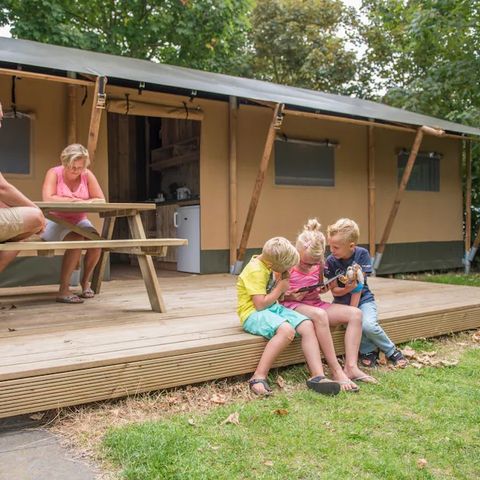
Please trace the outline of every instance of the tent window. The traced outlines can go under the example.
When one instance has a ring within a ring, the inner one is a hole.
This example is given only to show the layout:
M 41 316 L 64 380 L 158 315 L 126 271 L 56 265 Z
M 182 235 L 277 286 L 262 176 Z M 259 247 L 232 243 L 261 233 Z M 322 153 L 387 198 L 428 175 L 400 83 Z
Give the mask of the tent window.
M 441 154 L 434 152 L 419 152 L 416 159 L 406 190 L 413 191 L 427 191 L 436 192 L 440 191 L 440 164 Z M 397 159 L 397 179 L 399 185 L 405 168 L 408 158 L 410 152 L 404 149 L 399 152 Z
M 31 119 L 26 116 L 21 118 L 5 118 L 0 129 L 0 171 L 4 174 L 13 174 L 26 175 L 30 174 L 30 151 L 31 129 Z
M 335 144 L 328 141 L 320 142 L 316 142 L 297 140 L 291 140 L 277 139 L 275 142 L 275 185 L 325 186 L 334 186 L 335 182 L 334 170 L 335 148 Z

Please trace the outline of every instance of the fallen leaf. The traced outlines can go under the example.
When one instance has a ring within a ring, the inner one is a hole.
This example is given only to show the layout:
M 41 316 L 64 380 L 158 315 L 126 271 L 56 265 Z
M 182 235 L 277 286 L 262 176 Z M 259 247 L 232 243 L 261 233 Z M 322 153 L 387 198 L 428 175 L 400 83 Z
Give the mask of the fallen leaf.
M 474 341 L 478 343 L 480 343 L 480 330 L 478 331 L 472 335 L 473 342 Z
M 450 360 L 452 361 L 446 360 L 441 360 L 440 362 L 443 366 L 448 367 L 450 367 L 457 366 L 459 362 L 457 361 L 459 360 Z
M 231 424 L 239 425 L 239 413 L 237 412 L 233 412 L 235 413 L 230 414 L 225 420 L 221 422 L 222 426 L 224 424 L 232 423 Z
M 417 467 L 420 469 L 424 469 L 428 463 L 426 459 L 422 458 L 421 458 L 417 460 Z
M 215 451 L 219 450 L 220 448 L 220 446 L 210 446 L 211 449 Z
M 180 403 L 180 399 L 176 396 L 167 396 L 166 398 L 165 396 L 165 401 L 170 404 L 175 404 Z
M 9 332 L 13 332 L 17 330 L 14 328 L 10 328 L 9 326 L 8 330 Z
M 275 414 L 281 416 L 288 415 L 289 411 L 286 409 L 277 409 L 272 412 Z
M 385 355 L 384 352 L 380 352 L 378 362 L 379 364 L 384 366 L 387 365 L 387 360 Z
M 17 306 L 13 304 L 9 307 L 10 311 L 12 309 L 17 309 Z
M 225 397 L 223 395 L 215 394 L 210 398 L 211 403 L 212 402 L 218 404 L 224 404 L 226 401 Z
M 276 379 L 276 383 L 282 390 L 285 387 L 286 383 L 282 376 L 278 375 Z
M 405 357 L 410 358 L 414 358 L 417 352 L 413 349 L 412 348 L 408 346 L 401 350 L 401 351 Z
M 44 417 L 45 413 L 35 413 L 31 415 L 29 415 L 29 417 L 30 419 L 35 420 L 40 420 Z
M 423 368 L 423 365 L 417 362 L 411 362 L 410 365 L 415 368 L 419 369 Z
M 273 466 L 273 462 L 274 461 L 268 460 L 264 462 L 264 465 L 267 466 L 271 467 Z
M 428 352 L 422 352 L 423 355 L 427 357 L 432 357 L 437 355 L 437 352 L 435 351 L 432 351 Z
M 195 422 L 194 419 L 190 418 L 189 420 L 188 418 L 188 424 L 192 426 L 195 426 Z

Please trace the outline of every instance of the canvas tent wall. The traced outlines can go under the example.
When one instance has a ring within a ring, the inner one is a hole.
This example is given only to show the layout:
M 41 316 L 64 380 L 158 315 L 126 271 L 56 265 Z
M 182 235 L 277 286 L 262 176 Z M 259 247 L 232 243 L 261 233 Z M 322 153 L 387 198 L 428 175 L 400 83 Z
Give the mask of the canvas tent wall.
M 331 187 L 314 187 L 274 185 L 275 163 L 271 161 L 248 246 L 250 251 L 257 250 L 268 237 L 281 234 L 293 239 L 306 218 L 316 215 L 325 226 L 340 216 L 349 216 L 358 220 L 362 230 L 361 243 L 368 244 L 368 207 L 367 152 L 368 122 L 373 122 L 376 147 L 376 238 L 380 236 L 397 184 L 397 155 L 399 149 L 411 147 L 416 126 L 427 125 L 446 129 L 448 138 L 425 138 L 422 149 L 442 153 L 439 192 L 407 192 L 390 238 L 381 273 L 459 266 L 462 254 L 462 197 L 460 171 L 460 148 L 462 136 L 480 134 L 480 130 L 366 101 L 204 72 L 18 40 L 0 39 L 0 66 L 2 99 L 9 98 L 9 83 L 12 77 L 12 68 L 52 75 L 65 81 L 69 71 L 86 81 L 99 74 L 108 76 L 107 97 L 124 99 L 127 92 L 130 100 L 180 110 L 187 108 L 201 112 L 202 120 L 200 173 L 202 214 L 201 219 L 201 247 L 202 273 L 229 271 L 230 222 L 229 199 L 229 96 L 234 95 L 240 99 L 237 130 L 237 187 L 238 191 L 237 220 L 239 226 L 243 225 L 272 110 L 255 102 L 281 101 L 287 104 L 287 110 L 311 111 L 312 118 L 286 114 L 281 132 L 288 137 L 314 141 L 335 140 L 338 144 L 335 154 L 335 185 Z M 11 180 L 33 198 L 37 198 L 46 163 L 55 163 L 58 153 L 67 140 L 66 86 L 46 80 L 35 80 L 24 78 L 20 81 L 39 89 L 25 108 L 39 110 L 44 90 L 56 88 L 55 100 L 46 103 L 55 106 L 55 120 L 49 123 L 42 114 L 36 121 L 39 127 L 55 130 L 56 142 L 51 142 L 48 154 L 35 154 L 35 171 L 40 174 L 29 180 L 20 178 Z M 106 125 L 102 120 L 95 166 L 106 188 L 107 182 Z M 89 107 L 78 105 L 82 132 L 78 139 L 83 142 Z

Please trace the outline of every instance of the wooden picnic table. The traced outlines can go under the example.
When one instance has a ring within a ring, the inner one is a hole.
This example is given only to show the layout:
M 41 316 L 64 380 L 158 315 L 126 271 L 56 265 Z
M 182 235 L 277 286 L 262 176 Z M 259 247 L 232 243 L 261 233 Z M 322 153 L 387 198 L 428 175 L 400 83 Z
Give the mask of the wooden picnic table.
M 140 214 L 142 211 L 155 210 L 157 206 L 153 203 L 113 203 L 93 201 L 83 202 L 34 202 L 42 211 L 46 218 L 68 228 L 72 231 L 81 235 L 93 242 L 89 245 L 101 245 L 102 241 L 109 240 L 104 246 L 115 249 L 115 242 L 112 238 L 116 219 L 120 217 L 127 217 L 131 239 L 139 241 L 137 242 L 127 241 L 131 249 L 129 252 L 137 255 L 139 264 L 152 309 L 157 312 L 165 312 L 166 310 L 151 255 L 145 254 L 147 248 L 161 247 L 164 255 L 168 246 L 175 246 L 188 244 L 186 240 L 178 239 L 158 239 L 154 241 L 146 242 L 146 236 Z M 104 220 L 101 236 L 55 216 L 52 212 L 76 213 L 74 212 L 98 213 Z M 91 285 L 96 294 L 100 293 L 101 286 L 108 258 L 109 252 L 102 249 L 102 254 L 93 274 Z M 88 248 L 88 242 L 82 242 L 82 248 Z

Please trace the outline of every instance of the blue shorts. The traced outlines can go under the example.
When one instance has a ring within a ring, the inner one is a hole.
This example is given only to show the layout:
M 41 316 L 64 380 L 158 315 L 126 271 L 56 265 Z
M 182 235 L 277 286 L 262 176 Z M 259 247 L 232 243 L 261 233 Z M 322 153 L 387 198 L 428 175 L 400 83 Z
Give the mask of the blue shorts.
M 305 320 L 309 318 L 291 309 L 287 308 L 282 305 L 276 303 L 265 309 L 260 311 L 256 311 L 249 315 L 243 324 L 243 329 L 249 333 L 262 336 L 270 340 L 275 334 L 280 325 L 286 322 L 292 326 L 296 330 L 299 325 Z

